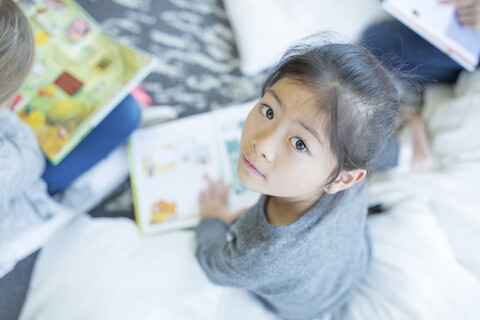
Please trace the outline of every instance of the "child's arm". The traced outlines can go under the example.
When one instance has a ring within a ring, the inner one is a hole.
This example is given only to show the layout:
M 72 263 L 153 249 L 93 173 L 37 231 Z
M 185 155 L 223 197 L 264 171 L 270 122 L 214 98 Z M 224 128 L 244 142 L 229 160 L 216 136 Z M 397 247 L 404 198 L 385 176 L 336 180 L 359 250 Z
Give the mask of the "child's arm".
M 258 284 L 258 276 L 264 275 L 260 256 L 255 257 L 255 253 L 250 251 L 236 238 L 227 241 L 227 227 L 221 220 L 214 218 L 209 218 L 201 221 L 197 229 L 197 242 L 196 257 L 200 265 L 210 281 L 218 285 L 246 288 L 251 288 Z
M 0 186 L 0 204 L 5 203 L 30 186 L 35 180 L 39 179 L 44 170 L 45 160 L 39 148 L 38 144 L 34 135 L 30 128 L 24 123 L 12 112 L 5 108 L 0 108 L 0 177 L 1 181 Z
M 248 283 L 253 280 L 251 266 L 252 268 L 252 260 L 245 256 L 246 252 L 245 247 L 235 240 L 227 241 L 227 237 L 228 225 L 237 219 L 245 210 L 234 213 L 229 212 L 227 208 L 227 200 L 229 187 L 223 188 L 220 182 L 213 182 L 207 178 L 209 187 L 201 193 L 199 199 L 201 210 L 201 216 L 202 220 L 197 228 L 197 244 L 196 257 L 209 279 L 214 283 L 221 285 L 225 285 L 239 287 L 248 287 Z

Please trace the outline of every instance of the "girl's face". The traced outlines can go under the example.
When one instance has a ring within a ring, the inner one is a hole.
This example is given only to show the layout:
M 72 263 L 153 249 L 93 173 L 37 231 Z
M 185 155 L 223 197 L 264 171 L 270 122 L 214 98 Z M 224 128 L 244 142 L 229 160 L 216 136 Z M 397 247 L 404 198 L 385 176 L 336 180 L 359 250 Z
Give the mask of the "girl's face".
M 254 191 L 272 196 L 293 198 L 301 200 L 313 197 L 319 198 L 324 192 L 324 185 L 337 164 L 325 134 L 325 126 L 311 89 L 288 78 L 282 78 L 274 84 L 250 112 L 245 122 L 242 134 L 240 148 L 240 156 L 237 168 L 237 174 L 244 185 Z

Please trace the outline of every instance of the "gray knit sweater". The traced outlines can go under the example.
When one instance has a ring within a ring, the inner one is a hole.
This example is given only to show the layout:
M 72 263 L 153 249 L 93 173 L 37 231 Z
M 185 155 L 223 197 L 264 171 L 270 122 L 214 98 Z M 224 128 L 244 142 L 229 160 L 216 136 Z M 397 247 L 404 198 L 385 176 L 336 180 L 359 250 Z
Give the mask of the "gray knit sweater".
M 211 218 L 202 220 L 197 229 L 197 259 L 210 280 L 216 284 L 244 288 L 256 296 L 270 309 L 283 319 L 311 319 L 333 311 L 344 303 L 368 270 L 371 254 L 366 222 L 367 206 L 365 191 L 367 183 L 361 182 L 348 190 L 335 202 L 335 196 L 325 194 L 314 207 L 293 224 L 286 226 L 274 226 L 267 221 L 264 210 L 268 196 L 262 196 L 258 203 L 247 211 L 229 228 L 219 219 Z
M 16 262 L 39 248 L 53 233 L 57 229 L 71 217 L 73 213 L 53 200 L 46 191 L 46 184 L 41 178 L 45 165 L 45 158 L 40 150 L 36 139 L 31 129 L 12 112 L 6 108 L 0 108 L 0 278 L 13 268 Z

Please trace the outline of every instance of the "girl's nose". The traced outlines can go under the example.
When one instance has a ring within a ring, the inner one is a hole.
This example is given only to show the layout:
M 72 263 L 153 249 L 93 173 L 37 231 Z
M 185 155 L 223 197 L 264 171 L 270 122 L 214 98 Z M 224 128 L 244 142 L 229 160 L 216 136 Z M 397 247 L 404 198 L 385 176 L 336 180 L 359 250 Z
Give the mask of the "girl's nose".
M 266 137 L 258 137 L 252 141 L 252 145 L 256 153 L 262 157 L 269 162 L 273 161 L 274 157 L 274 144 L 270 138 Z

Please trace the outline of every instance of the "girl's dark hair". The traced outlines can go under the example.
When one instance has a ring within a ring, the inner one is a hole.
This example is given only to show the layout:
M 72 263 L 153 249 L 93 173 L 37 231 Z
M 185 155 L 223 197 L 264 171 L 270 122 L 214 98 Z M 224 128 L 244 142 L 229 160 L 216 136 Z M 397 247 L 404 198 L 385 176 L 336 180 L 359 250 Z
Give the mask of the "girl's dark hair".
M 337 168 L 330 174 L 328 185 L 334 181 L 343 170 L 350 170 L 358 168 L 369 170 L 373 169 L 374 159 L 387 143 L 395 128 L 400 106 L 393 76 L 365 47 L 353 44 L 316 42 L 308 39 L 308 44 L 297 45 L 289 49 L 278 64 L 270 73 L 264 82 L 262 89 L 262 95 L 280 79 L 287 78 L 294 80 L 313 89 L 322 116 L 326 121 L 326 135 L 329 140 L 331 149 L 337 160 Z
M 29 24 L 26 18 L 20 9 L 10 0 L 0 0 L 0 103 L 2 103 L 13 95 L 19 88 L 27 76 L 33 61 L 34 51 L 34 44 L 32 32 Z

